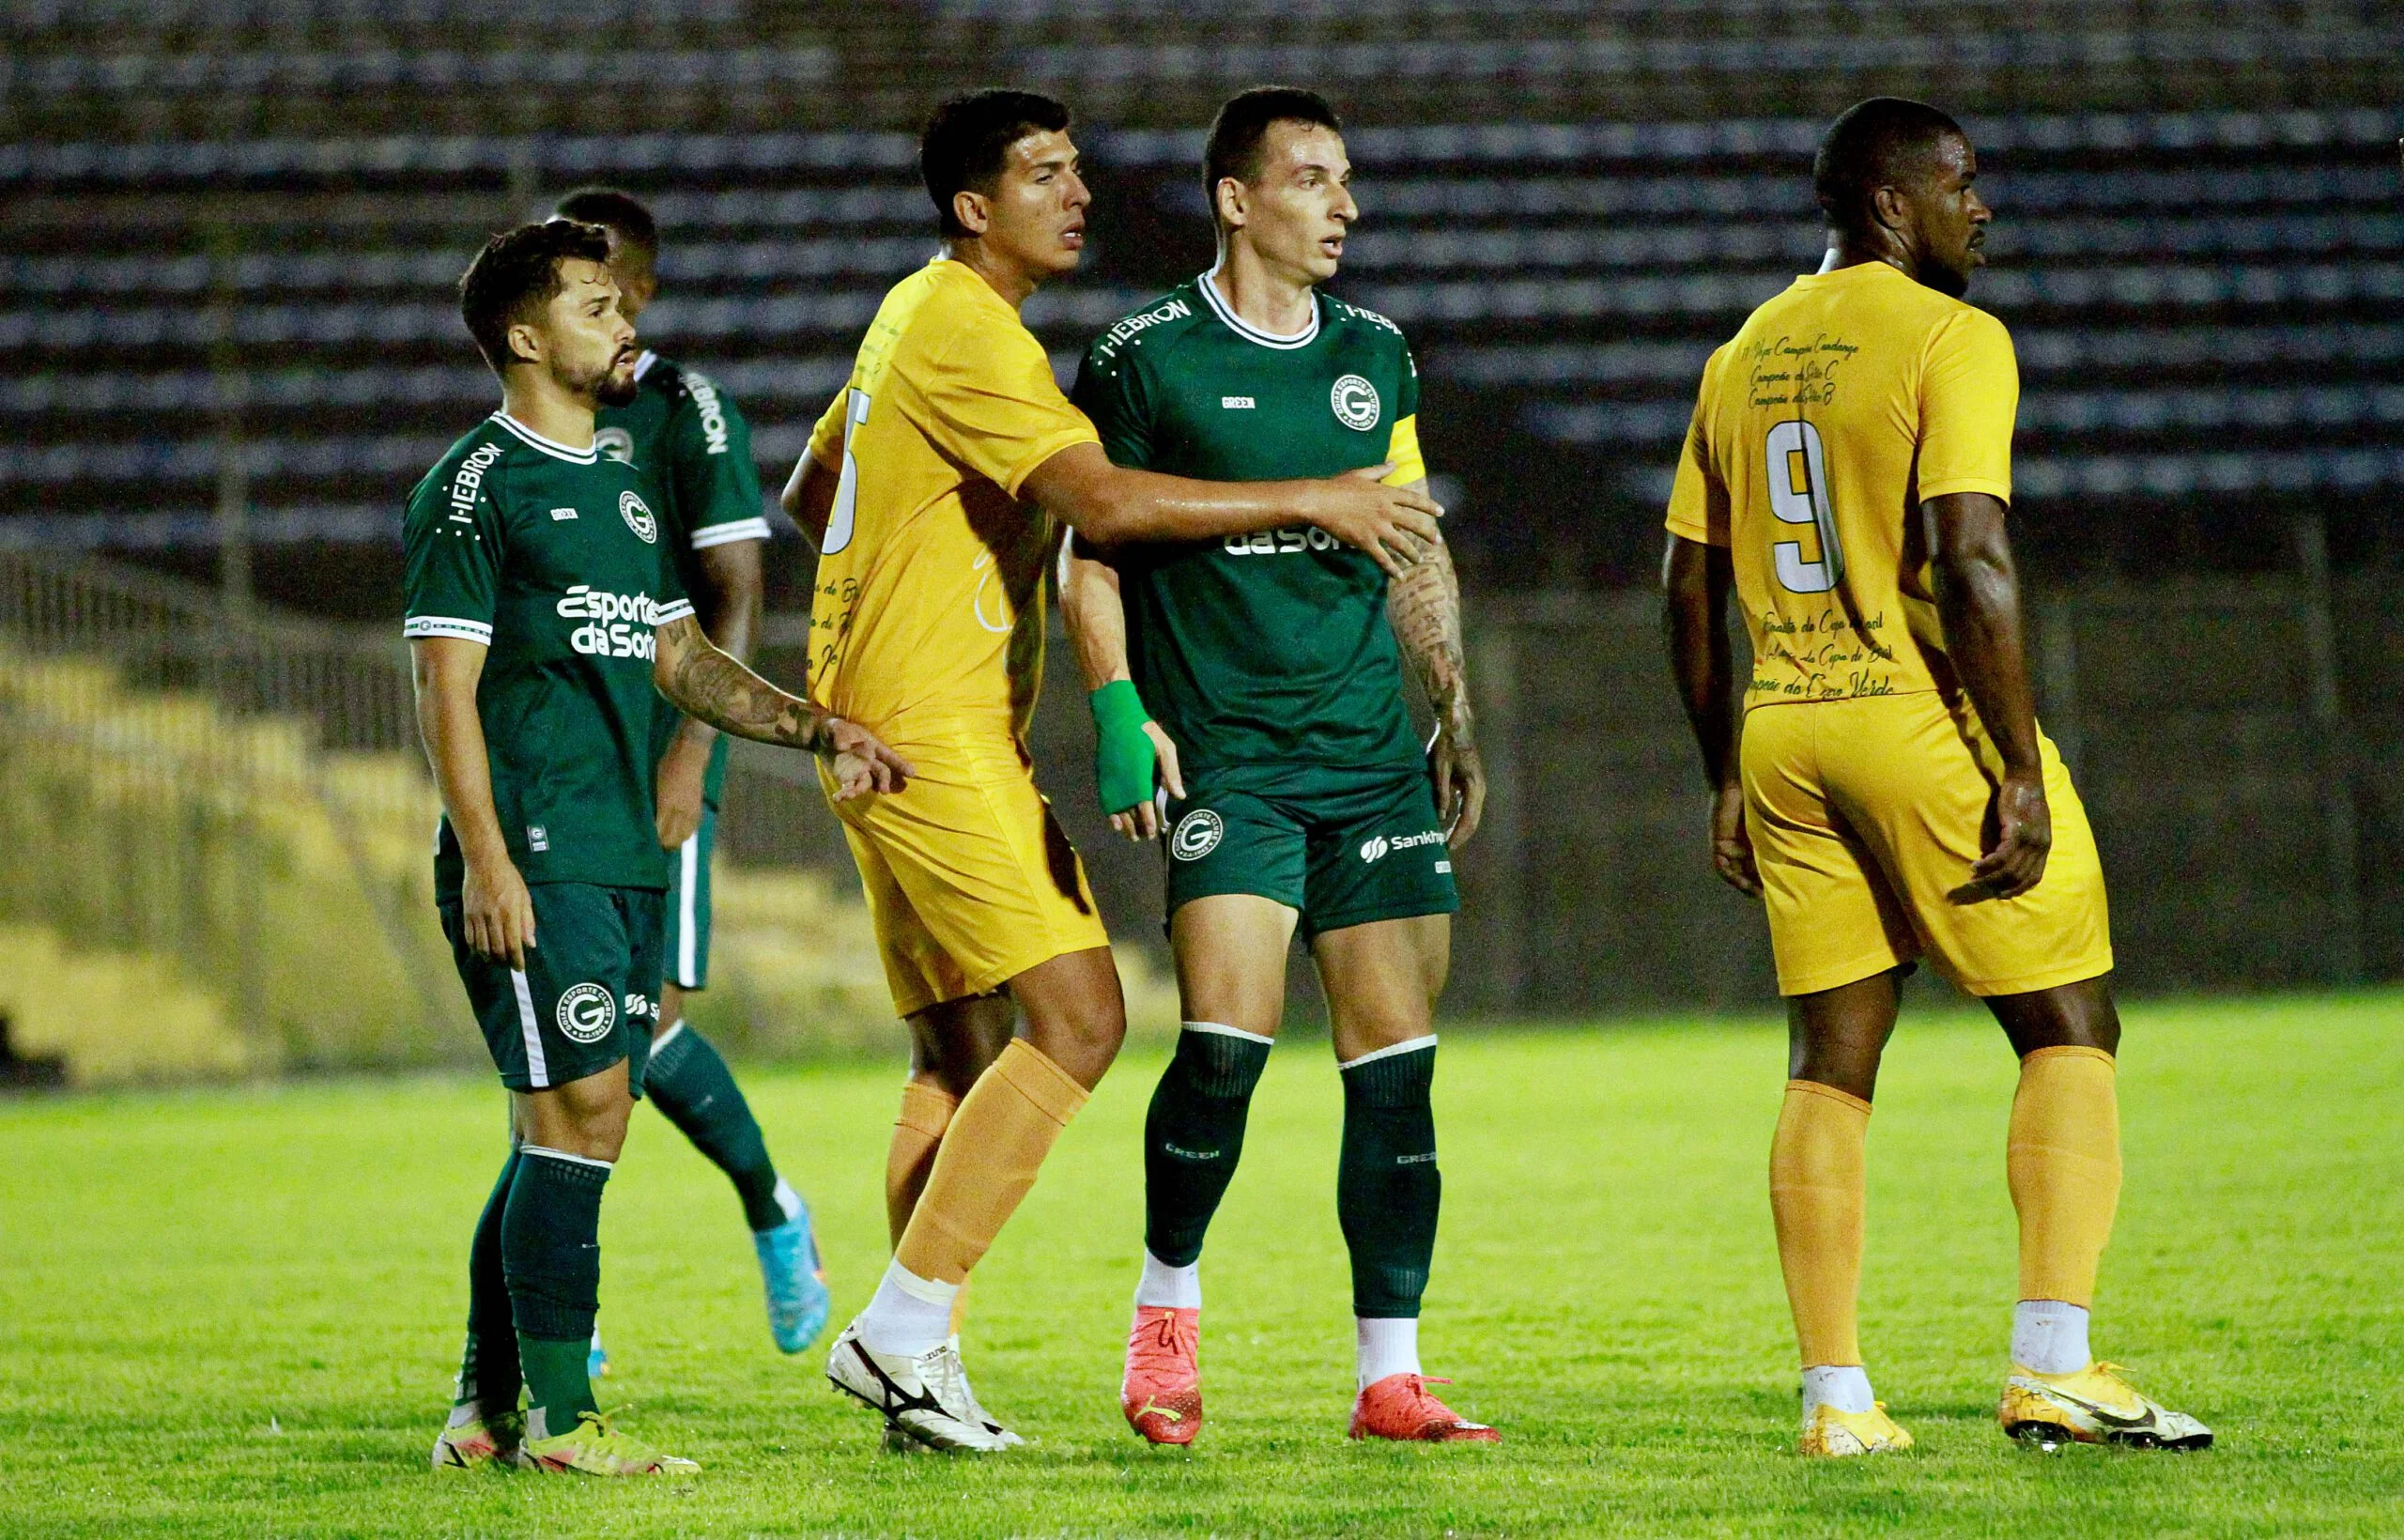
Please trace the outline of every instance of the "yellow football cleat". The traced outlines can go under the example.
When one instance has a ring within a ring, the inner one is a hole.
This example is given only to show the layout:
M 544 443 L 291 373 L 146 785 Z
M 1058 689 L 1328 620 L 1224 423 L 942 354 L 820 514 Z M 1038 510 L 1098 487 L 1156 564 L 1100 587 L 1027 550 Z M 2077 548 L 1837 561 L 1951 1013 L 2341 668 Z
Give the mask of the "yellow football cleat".
M 602 1412 L 579 1412 L 577 1426 L 567 1432 L 525 1443 L 523 1450 L 525 1467 L 546 1472 L 578 1472 L 599 1476 L 693 1476 L 701 1469 L 695 1461 L 660 1453 L 629 1435 L 613 1429 Z
M 2040 1374 L 2015 1365 L 2002 1394 L 1996 1417 L 2008 1436 L 2050 1450 L 2065 1442 L 2105 1443 L 2141 1449 L 2198 1450 L 2211 1446 L 2213 1432 L 2194 1417 L 2164 1408 L 2137 1392 L 2112 1363 L 2098 1363 L 2084 1370 L 2063 1375 Z
M 486 1467 L 507 1468 L 520 1464 L 525 1421 L 523 1412 L 514 1411 L 443 1428 L 432 1452 L 432 1469 L 438 1473 L 465 1471 Z
M 1885 1403 L 1879 1402 L 1868 1412 L 1849 1413 L 1824 1403 L 1814 1406 L 1806 1417 L 1796 1448 L 1798 1455 L 1816 1457 L 1840 1457 L 1902 1451 L 1913 1447 L 1913 1437 L 1887 1415 Z

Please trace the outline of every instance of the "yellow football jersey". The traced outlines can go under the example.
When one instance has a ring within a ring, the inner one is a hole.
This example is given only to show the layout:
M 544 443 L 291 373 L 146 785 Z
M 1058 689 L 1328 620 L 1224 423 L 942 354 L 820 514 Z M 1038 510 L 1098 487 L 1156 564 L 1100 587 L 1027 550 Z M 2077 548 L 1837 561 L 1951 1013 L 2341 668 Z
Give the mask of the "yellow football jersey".
M 1758 309 L 1708 362 L 1670 502 L 1667 528 L 1688 539 L 1729 547 L 1754 656 L 1746 706 L 1935 690 L 1944 645 L 1934 605 L 1919 503 L 1951 492 L 1984 492 L 2009 501 L 2011 444 L 2018 393 L 2017 365 L 2006 328 L 1990 315 L 1925 286 L 1886 263 L 1872 262 L 1804 277 Z
M 1025 479 L 1058 451 L 1099 435 L 1058 388 L 1045 352 L 1009 303 L 967 266 L 940 257 L 890 289 L 862 342 L 848 386 L 816 424 L 809 452 L 819 465 L 841 467 L 817 573 L 809 664 L 810 699 L 901 747 L 962 729 L 1021 732 L 1039 688 L 1043 639 L 1042 583 L 1055 532 L 1048 517 L 1015 498 Z

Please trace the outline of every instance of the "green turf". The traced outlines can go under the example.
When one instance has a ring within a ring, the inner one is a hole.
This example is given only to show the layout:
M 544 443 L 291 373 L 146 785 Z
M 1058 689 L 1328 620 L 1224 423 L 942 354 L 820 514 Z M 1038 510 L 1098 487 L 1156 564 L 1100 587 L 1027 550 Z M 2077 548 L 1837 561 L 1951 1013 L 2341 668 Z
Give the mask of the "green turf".
M 1921 1443 L 1904 1457 L 1809 1466 L 1792 1456 L 1792 1359 L 1763 1185 L 1783 1048 L 1768 1024 L 1448 1037 L 1437 1083 L 1448 1203 L 1424 1343 L 1456 1406 L 1504 1428 L 1500 1449 L 1358 1447 L 1342 1439 L 1350 1389 L 1345 1268 L 1332 1204 L 1339 1091 L 1324 1043 L 1290 1043 L 1272 1062 L 1208 1265 L 1208 1432 L 1192 1454 L 1146 1450 L 1117 1416 L 1117 1354 L 1140 1235 L 1138 1130 L 1158 1059 L 1130 1059 L 1101 1091 L 978 1278 L 968 1348 L 980 1394 L 1036 1441 L 996 1462 L 883 1455 L 871 1420 L 768 1344 L 732 1194 L 656 1115 L 642 1112 L 606 1208 L 603 1330 L 621 1368 L 602 1391 L 635 1428 L 708 1467 L 687 1488 L 425 1471 L 455 1351 L 467 1235 L 501 1152 L 497 1092 L 469 1080 L 359 1082 L 254 1091 L 82 1098 L 0 1106 L 0 1523 L 6 1535 L 1020 1533 L 2280 1534 L 2395 1532 L 2404 1493 L 2404 999 L 2381 995 L 2133 1009 L 2123 1074 L 2128 1193 L 2104 1279 L 2098 1348 L 2220 1429 L 2222 1447 L 2200 1456 L 2015 1450 L 1992 1425 L 2014 1267 L 2001 1151 L 2013 1070 L 1997 1034 L 1966 1016 L 1922 1014 L 1891 1050 L 1875 1131 L 1864 1335 L 1881 1394 Z M 883 1259 L 880 1178 L 896 1074 L 846 1068 L 749 1075 L 776 1150 L 816 1204 L 842 1316 L 858 1305 Z

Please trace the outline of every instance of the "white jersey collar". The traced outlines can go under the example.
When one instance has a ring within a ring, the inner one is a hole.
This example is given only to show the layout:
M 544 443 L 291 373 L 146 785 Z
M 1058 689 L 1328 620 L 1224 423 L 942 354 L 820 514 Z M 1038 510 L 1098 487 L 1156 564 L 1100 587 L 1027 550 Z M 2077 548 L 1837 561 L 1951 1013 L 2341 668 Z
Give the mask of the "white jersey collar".
M 508 415 L 505 410 L 498 410 L 491 414 L 492 419 L 530 446 L 554 457 L 575 464 L 589 465 L 595 463 L 596 452 L 591 445 L 579 450 L 542 436 Z
M 1241 319 L 1227 303 L 1213 281 L 1225 263 L 1223 258 L 1198 280 L 1197 285 L 1206 301 L 1222 321 L 1244 339 L 1267 347 L 1283 350 L 1293 350 L 1306 346 L 1316 339 L 1320 328 L 1320 299 L 1313 292 L 1310 321 L 1299 332 L 1282 335 L 1265 331 Z

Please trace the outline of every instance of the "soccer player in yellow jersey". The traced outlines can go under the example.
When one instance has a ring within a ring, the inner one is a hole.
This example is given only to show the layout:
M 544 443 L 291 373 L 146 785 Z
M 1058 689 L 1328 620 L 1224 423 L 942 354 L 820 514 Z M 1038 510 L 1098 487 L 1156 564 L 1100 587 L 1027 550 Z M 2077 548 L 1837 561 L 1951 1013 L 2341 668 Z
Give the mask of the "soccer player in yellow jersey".
M 1665 577 L 1672 662 L 1713 788 L 1711 858 L 1725 881 L 1764 900 L 1791 1033 L 1790 1080 L 1771 1154 L 1771 1207 L 1802 1360 L 1802 1453 L 1848 1455 L 1910 1446 L 1872 1396 L 1857 1339 L 1865 1136 L 1880 1055 L 1896 1023 L 1901 978 L 1921 956 L 1991 1008 L 2022 1064 L 2008 1135 L 2008 1181 L 2020 1219 L 2019 1296 L 1999 1421 L 2016 1438 L 2181 1448 L 2208 1446 L 2209 1429 L 2140 1395 L 2088 1348 L 2088 1306 L 2120 1189 L 2110 946 L 2102 870 L 2083 806 L 2031 710 L 2006 519 L 2018 374 L 2006 328 L 1962 300 L 1991 216 L 1973 186 L 1977 158 L 1960 127 L 1933 106 L 1874 98 L 1841 116 L 1819 146 L 1813 176 L 1830 236 L 1825 264 L 1759 308 L 1709 362 L 1670 504 Z M 1722 615 L 1733 583 L 1754 654 L 1739 733 Z
M 896 1255 L 871 1302 L 835 1343 L 828 1377 L 909 1438 L 940 1447 L 996 1451 L 1018 1441 L 979 1408 L 963 1372 L 949 1319 L 962 1285 L 1032 1183 L 1049 1147 L 1110 1065 L 1124 1035 L 1123 1003 L 1104 929 L 1076 855 L 1036 788 L 1023 735 L 1040 675 L 1044 578 L 1064 523 L 1099 541 L 1203 540 L 1308 523 L 1399 572 L 1436 547 L 1440 509 L 1420 491 L 1380 485 L 1384 464 L 1335 480 L 1210 484 L 1112 466 L 1092 425 L 1065 397 L 1017 309 L 1040 284 L 1076 267 L 1088 203 L 1062 105 L 1028 92 L 985 91 L 944 103 L 922 136 L 921 168 L 946 239 L 942 255 L 889 291 L 862 343 L 849 385 L 820 422 L 783 497 L 820 551 L 809 665 L 811 700 L 840 702 L 915 764 L 908 793 L 837 804 L 866 889 L 896 1009 L 913 1029 L 913 1070 L 887 1168 Z

